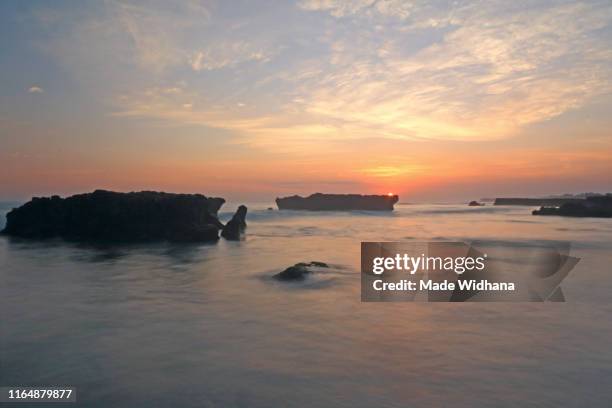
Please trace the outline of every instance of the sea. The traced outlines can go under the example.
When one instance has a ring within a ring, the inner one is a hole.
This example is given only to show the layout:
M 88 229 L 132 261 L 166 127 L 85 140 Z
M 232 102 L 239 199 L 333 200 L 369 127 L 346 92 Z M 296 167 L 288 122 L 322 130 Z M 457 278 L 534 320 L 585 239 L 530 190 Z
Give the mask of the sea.
M 77 403 L 48 405 L 56 407 L 308 407 L 612 407 L 612 219 L 531 216 L 531 207 L 511 206 L 469 207 L 465 204 L 398 204 L 393 212 L 312 212 L 267 210 L 271 203 L 250 203 L 245 236 L 243 241 L 208 244 L 159 244 L 92 247 L 58 241 L 32 242 L 0 237 L 0 386 L 76 386 Z M 503 247 L 527 247 L 544 243 L 570 242 L 572 255 L 581 259 L 562 284 L 566 302 L 476 303 L 365 303 L 360 300 L 360 249 L 362 241 L 486 241 Z M 323 261 L 333 266 L 300 282 L 278 282 L 270 277 L 297 262 Z M 225 222 L 239 203 L 229 203 L 219 215 Z M 0 208 L 1 227 L 10 204 Z

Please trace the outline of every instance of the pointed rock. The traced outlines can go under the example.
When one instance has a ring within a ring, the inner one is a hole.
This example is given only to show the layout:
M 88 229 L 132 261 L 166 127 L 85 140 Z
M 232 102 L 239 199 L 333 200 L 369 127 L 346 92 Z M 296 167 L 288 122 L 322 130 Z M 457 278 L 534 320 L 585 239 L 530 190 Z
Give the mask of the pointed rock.
M 241 235 L 246 228 L 246 221 L 247 207 L 243 205 L 240 205 L 231 220 L 227 223 L 223 229 L 221 234 L 225 239 L 230 240 L 239 240 Z

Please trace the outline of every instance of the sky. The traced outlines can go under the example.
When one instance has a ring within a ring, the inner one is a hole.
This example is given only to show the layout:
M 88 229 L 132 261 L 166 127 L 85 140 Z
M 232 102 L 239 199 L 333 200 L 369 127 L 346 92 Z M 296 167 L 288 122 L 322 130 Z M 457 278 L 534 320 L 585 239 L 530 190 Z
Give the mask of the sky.
M 413 1 L 385 0 L 213 1 L 57 1 L 1 1 L 0 11 L 0 200 L 20 200 L 39 195 L 78 193 L 101 188 L 122 191 L 149 190 L 202 193 L 237 200 L 271 201 L 278 196 L 324 192 L 381 194 L 396 193 L 406 202 L 445 202 L 501 196 L 533 196 L 591 191 L 612 191 L 612 6 L 610 1 Z

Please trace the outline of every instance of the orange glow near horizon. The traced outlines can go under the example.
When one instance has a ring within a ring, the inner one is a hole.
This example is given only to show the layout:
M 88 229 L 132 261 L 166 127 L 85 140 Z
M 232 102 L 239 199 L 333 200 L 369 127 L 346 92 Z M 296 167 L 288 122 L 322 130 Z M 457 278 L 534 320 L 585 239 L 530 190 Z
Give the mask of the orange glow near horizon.
M 612 173 L 612 164 L 609 160 L 612 148 L 597 150 L 586 142 L 569 154 L 566 150 L 570 148 L 561 144 L 545 149 L 491 146 L 486 149 L 472 143 L 459 146 L 423 142 L 418 144 L 396 141 L 390 146 L 358 146 L 343 147 L 342 155 L 330 148 L 325 155 L 306 156 L 307 150 L 301 155 L 273 155 L 262 152 L 256 155 L 246 154 L 229 158 L 222 155 L 202 161 L 203 152 L 199 146 L 186 153 L 180 146 L 173 148 L 168 146 L 161 152 L 153 148 L 144 154 L 138 149 L 109 150 L 103 157 L 67 150 L 59 157 L 48 157 L 34 163 L 10 157 L 4 165 L 6 172 L 0 173 L 0 183 L 5 187 L 1 192 L 8 198 L 26 198 L 39 195 L 77 193 L 102 188 L 120 191 L 134 191 L 149 189 L 172 192 L 199 192 L 208 195 L 270 199 L 278 196 L 319 192 L 377 194 L 409 196 L 417 200 L 433 197 L 465 197 L 513 194 L 542 194 L 590 191 L 606 185 L 606 175 Z M 363 164 L 368 165 L 370 160 L 373 167 L 382 162 L 399 167 L 407 160 L 421 166 L 421 172 L 393 175 L 363 172 Z M 563 167 L 558 167 L 559 157 L 563 158 Z M 542 184 L 547 184 L 547 191 L 542 192 Z M 19 183 L 15 184 L 15 175 L 19 175 Z M 591 184 L 587 186 L 583 181 L 588 178 Z M 139 160 L 133 159 L 139 153 Z

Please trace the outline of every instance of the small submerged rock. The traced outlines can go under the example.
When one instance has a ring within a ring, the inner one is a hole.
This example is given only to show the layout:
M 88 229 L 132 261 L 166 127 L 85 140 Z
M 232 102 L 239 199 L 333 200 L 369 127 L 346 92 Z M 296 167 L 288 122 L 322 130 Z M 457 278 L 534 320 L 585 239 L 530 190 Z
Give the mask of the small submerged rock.
M 282 281 L 300 281 L 305 279 L 307 275 L 311 274 L 313 272 L 313 268 L 328 268 L 329 266 L 325 263 L 317 261 L 311 261 L 310 263 L 306 263 L 302 262 L 298 263 L 293 266 L 287 268 L 283 271 L 273 276 L 276 279 Z

